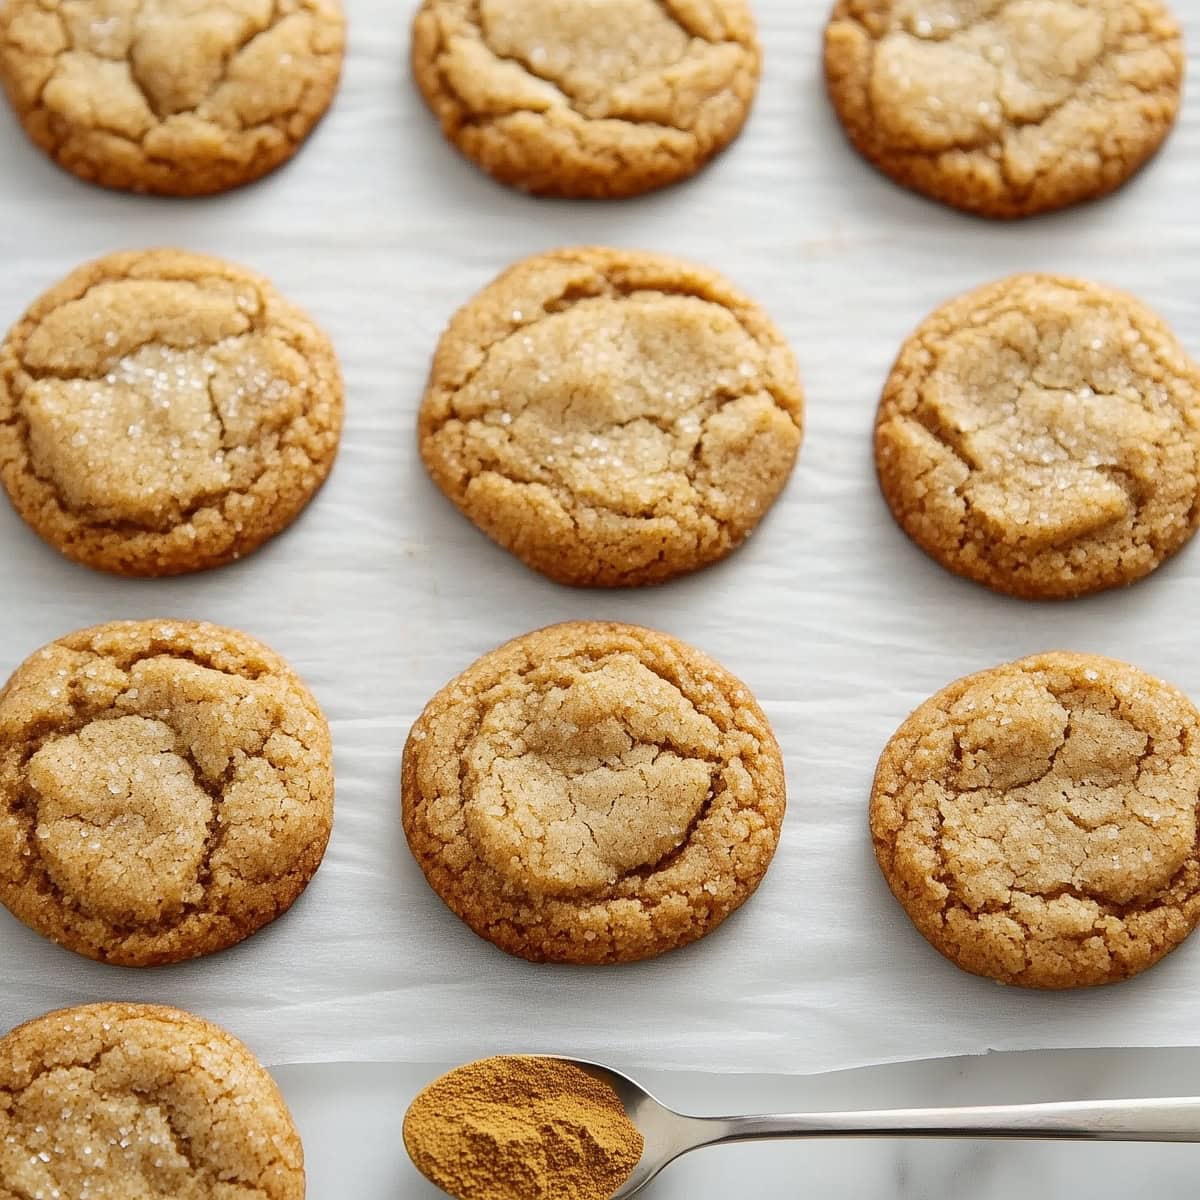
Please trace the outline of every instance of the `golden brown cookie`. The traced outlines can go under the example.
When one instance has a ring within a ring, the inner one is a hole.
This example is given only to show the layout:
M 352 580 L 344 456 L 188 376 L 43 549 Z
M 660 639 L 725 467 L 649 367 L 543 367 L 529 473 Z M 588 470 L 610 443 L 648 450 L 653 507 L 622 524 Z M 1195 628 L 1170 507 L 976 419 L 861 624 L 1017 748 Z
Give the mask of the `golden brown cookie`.
M 735 138 L 745 122 L 757 88 L 761 59 L 753 17 L 746 0 L 424 0 L 413 25 L 412 66 L 418 85 L 450 141 L 497 180 L 535 194 L 571 197 L 622 197 L 642 193 L 691 176 Z
M 849 139 L 866 158 L 895 181 L 949 205 L 989 217 L 1019 218 L 1102 196 L 1122 185 L 1155 153 L 1171 129 L 1179 107 L 1185 59 L 1179 26 L 1160 0 L 910 0 L 837 0 L 825 35 L 825 69 L 829 94 Z
M 280 656 L 242 633 L 203 623 L 161 620 L 111 623 L 67 635 L 30 656 L 0 692 L 0 902 L 32 929 L 82 955 L 123 966 L 145 966 L 194 958 L 237 943 L 289 909 L 320 864 L 331 829 L 333 802 L 332 754 L 328 726 L 314 698 Z
M 708 934 L 756 890 L 776 849 L 785 807 L 785 781 L 780 751 L 765 716 L 743 684 L 698 651 L 664 634 L 613 622 L 571 622 L 527 634 L 485 655 L 432 699 L 410 732 L 403 757 L 403 825 L 414 856 L 435 891 L 476 933 L 509 953 L 534 961 L 600 964 L 645 959 L 682 946 Z
M 803 398 L 794 358 L 776 327 L 762 310 L 713 273 L 672 258 L 624 250 L 577 248 L 534 256 L 509 269 L 457 313 L 439 344 L 419 418 L 420 453 L 435 482 L 471 521 L 533 568 L 562 583 L 612 587 L 660 582 L 724 558 L 750 534 L 781 491 L 794 464 L 802 438 Z
M 188 1013 L 168 1007 L 103 1002 L 56 1011 L 22 1025 L 0 1040 L 0 1200 L 85 1200 L 148 1200 L 149 1196 L 185 1200 L 304 1200 L 305 1186 L 302 1146 L 286 1104 L 273 1080 L 245 1046 L 221 1028 Z
M 876 463 L 884 496 L 903 530 L 945 568 L 1001 591 L 1029 598 L 1069 597 L 1129 583 L 1149 573 L 1184 545 L 1196 529 L 1200 499 L 1200 372 L 1159 317 L 1130 296 L 1091 283 L 1044 275 L 1022 275 L 988 285 L 936 309 L 905 344 L 884 389 L 875 432 Z
M 18 512 L 41 536 L 69 557 L 97 568 L 127 575 L 170 575 L 221 565 L 250 552 L 291 523 L 326 479 L 337 450 L 343 410 L 341 377 L 333 348 L 325 335 L 262 278 L 218 259 L 171 250 L 118 253 L 81 267 L 34 303 L 0 347 L 0 478 Z
M 9 0 L 0 11 L 0 81 L 29 137 L 55 161 L 78 177 L 107 187 L 168 195 L 198 195 L 219 192 L 257 179 L 291 158 L 331 103 L 338 84 L 345 39 L 345 21 L 337 0 L 225 0 L 217 6 L 182 0 Z
M 872 791 L 870 822 L 877 858 L 888 884 L 919 930 L 937 950 L 966 971 L 1021 986 L 1058 989 L 1117 982 L 1148 968 L 1185 939 L 1200 920 L 1200 851 L 1197 839 L 1197 799 L 1200 792 L 1200 714 L 1178 690 L 1126 664 L 1090 655 L 1048 652 L 959 679 L 919 707 L 901 726 L 881 756 Z

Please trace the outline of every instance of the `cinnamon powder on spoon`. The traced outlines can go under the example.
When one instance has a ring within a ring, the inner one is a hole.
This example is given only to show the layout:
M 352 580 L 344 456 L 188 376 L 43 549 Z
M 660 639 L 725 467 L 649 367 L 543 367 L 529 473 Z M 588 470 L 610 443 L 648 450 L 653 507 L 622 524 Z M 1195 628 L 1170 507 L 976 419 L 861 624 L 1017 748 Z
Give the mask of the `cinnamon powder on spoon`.
M 642 1154 L 644 1141 L 613 1089 L 572 1064 L 549 1058 L 503 1056 L 472 1062 L 435 1080 L 416 1097 L 406 1113 L 403 1129 L 404 1143 L 415 1165 L 432 1182 L 460 1200 L 607 1200 L 631 1174 Z

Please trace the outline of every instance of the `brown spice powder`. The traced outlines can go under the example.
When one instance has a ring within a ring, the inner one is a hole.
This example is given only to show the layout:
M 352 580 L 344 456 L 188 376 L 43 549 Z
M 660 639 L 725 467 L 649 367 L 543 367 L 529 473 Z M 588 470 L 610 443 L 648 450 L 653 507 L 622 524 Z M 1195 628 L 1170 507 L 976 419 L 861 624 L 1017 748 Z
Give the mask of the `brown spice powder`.
M 458 1200 L 607 1200 L 629 1176 L 641 1157 L 644 1141 L 612 1088 L 575 1066 L 556 1059 L 504 1055 L 470 1063 L 435 1080 L 416 1097 L 407 1112 L 402 1130 L 407 1151 L 420 1172 Z

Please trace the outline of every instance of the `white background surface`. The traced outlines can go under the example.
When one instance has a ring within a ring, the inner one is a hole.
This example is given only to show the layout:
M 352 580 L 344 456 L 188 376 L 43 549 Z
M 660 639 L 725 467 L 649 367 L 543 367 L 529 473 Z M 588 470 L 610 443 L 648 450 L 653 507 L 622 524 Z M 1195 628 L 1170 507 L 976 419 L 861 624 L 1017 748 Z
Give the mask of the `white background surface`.
M 0 120 L 0 325 L 81 260 L 118 248 L 170 244 L 226 255 L 266 274 L 331 331 L 347 378 L 347 420 L 341 456 L 328 486 L 292 531 L 234 568 L 172 581 L 113 580 L 61 560 L 0 505 L 0 663 L 5 671 L 47 640 L 80 626 L 117 617 L 190 616 L 241 626 L 286 654 L 308 680 L 333 724 L 338 782 L 336 827 L 324 868 L 290 915 L 230 952 L 180 967 L 138 973 L 89 963 L 52 947 L 0 912 L 0 1028 L 61 1004 L 123 997 L 178 1004 L 224 1023 L 272 1063 L 354 1060 L 451 1062 L 508 1049 L 571 1051 L 634 1068 L 814 1072 L 888 1060 L 1018 1047 L 1167 1045 L 1199 1042 L 1200 940 L 1130 984 L 1076 995 L 1042 995 L 999 989 L 949 967 L 915 934 L 878 877 L 865 828 L 866 794 L 877 753 L 912 706 L 957 675 L 1035 650 L 1058 647 L 1123 656 L 1200 696 L 1193 613 L 1200 590 L 1200 545 L 1130 591 L 1041 607 L 993 595 L 941 572 L 895 530 L 873 481 L 869 432 L 880 387 L 901 340 L 930 308 L 960 290 L 1016 269 L 1063 269 L 1136 291 L 1200 354 L 1200 98 L 1192 98 L 1162 156 L 1132 185 L 1106 202 L 1022 225 L 989 225 L 895 190 L 847 149 L 822 96 L 819 54 L 825 4 L 757 0 L 767 73 L 744 137 L 695 182 L 634 202 L 600 205 L 539 202 L 496 187 L 447 148 L 409 83 L 406 59 L 411 1 L 349 0 L 352 45 L 336 107 L 294 164 L 256 187 L 202 202 L 159 201 L 103 192 L 72 181 L 27 146 L 12 120 Z M 530 967 L 478 941 L 435 899 L 408 856 L 398 818 L 399 756 L 408 726 L 430 694 L 483 651 L 532 627 L 573 616 L 630 619 L 669 630 L 711 653 L 752 686 L 773 721 L 788 763 L 790 807 L 778 856 L 758 896 L 707 941 L 651 964 L 596 970 Z M 526 571 L 456 515 L 421 472 L 412 430 L 429 356 L 450 312 L 517 256 L 573 241 L 611 243 L 679 253 L 724 271 L 772 312 L 798 352 L 809 400 L 807 439 L 791 486 L 750 544 L 722 566 L 656 590 L 606 594 L 563 590 Z M 382 1067 L 282 1073 L 289 1089 L 321 1079 L 302 1114 L 312 1144 L 335 1096 L 346 1105 L 381 1078 L 402 1090 L 412 1073 Z M 1200 3 L 1175 0 L 1194 47 L 1200 45 Z M 347 1195 L 332 1182 L 316 1173 L 313 1196 Z

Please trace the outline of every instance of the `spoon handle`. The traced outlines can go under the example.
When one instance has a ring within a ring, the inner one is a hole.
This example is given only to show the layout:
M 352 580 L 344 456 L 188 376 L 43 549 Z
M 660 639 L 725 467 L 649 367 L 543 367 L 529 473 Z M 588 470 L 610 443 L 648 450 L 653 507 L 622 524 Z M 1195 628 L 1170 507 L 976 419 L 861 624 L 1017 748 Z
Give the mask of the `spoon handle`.
M 1050 1139 L 1188 1142 L 1200 1142 L 1200 1097 L 1041 1103 L 1037 1104 L 772 1115 L 719 1118 L 696 1118 L 694 1147 L 731 1142 L 780 1138 L 881 1137 Z

